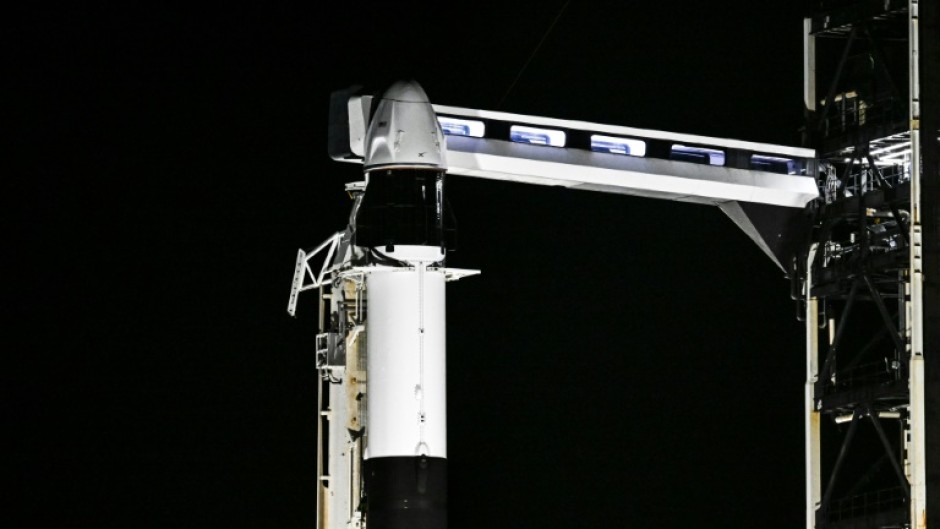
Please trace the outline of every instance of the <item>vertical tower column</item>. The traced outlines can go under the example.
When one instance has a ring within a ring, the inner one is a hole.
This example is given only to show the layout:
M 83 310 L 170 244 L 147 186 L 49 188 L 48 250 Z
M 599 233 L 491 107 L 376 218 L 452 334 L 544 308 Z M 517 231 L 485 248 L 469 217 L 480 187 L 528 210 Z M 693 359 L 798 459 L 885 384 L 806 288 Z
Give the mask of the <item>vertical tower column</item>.
M 909 381 L 911 393 L 909 439 L 910 451 L 911 517 L 913 529 L 926 529 L 929 507 L 935 507 L 940 494 L 929 489 L 937 486 L 939 462 L 934 460 L 940 453 L 936 446 L 937 432 L 931 430 L 940 428 L 938 377 L 930 372 L 936 367 L 940 332 L 938 315 L 940 260 L 937 255 L 940 250 L 940 168 L 938 164 L 938 136 L 940 132 L 940 104 L 936 92 L 940 87 L 937 71 L 940 51 L 936 2 L 909 0 L 909 93 L 911 149 L 911 210 L 910 288 L 909 307 L 911 338 L 910 374 Z
M 816 182 L 827 194 L 809 210 L 816 224 L 802 254 L 808 257 L 803 301 L 807 304 L 807 382 L 816 381 L 807 391 L 806 432 L 806 503 L 808 528 L 906 527 L 923 529 L 924 417 L 922 335 L 925 330 L 918 284 L 925 276 L 919 263 L 923 250 L 921 235 L 920 146 L 918 88 L 918 0 L 879 2 L 819 0 L 804 27 L 804 96 L 807 113 L 807 136 L 827 170 Z M 819 334 L 819 311 L 828 315 L 829 341 Z M 898 76 L 907 69 L 910 94 L 901 93 L 906 83 Z
M 816 510 L 821 500 L 820 439 L 820 413 L 816 410 L 815 389 L 818 375 L 819 311 L 817 298 L 811 295 L 812 275 L 812 264 L 819 245 L 813 244 L 810 249 L 806 266 L 807 276 L 804 282 L 804 294 L 806 302 L 805 322 L 806 326 L 806 379 L 804 395 L 805 453 L 806 507 L 806 529 L 815 529 Z
M 919 201 L 922 224 L 921 240 L 923 256 L 922 266 L 924 282 L 922 286 L 923 322 L 922 350 L 924 367 L 923 392 L 925 464 L 924 518 L 934 519 L 933 525 L 938 525 L 937 518 L 940 514 L 940 5 L 935 1 L 918 1 L 917 26 L 919 37 L 919 63 L 918 67 L 919 101 L 918 127 L 921 133 L 919 138 L 922 164 Z

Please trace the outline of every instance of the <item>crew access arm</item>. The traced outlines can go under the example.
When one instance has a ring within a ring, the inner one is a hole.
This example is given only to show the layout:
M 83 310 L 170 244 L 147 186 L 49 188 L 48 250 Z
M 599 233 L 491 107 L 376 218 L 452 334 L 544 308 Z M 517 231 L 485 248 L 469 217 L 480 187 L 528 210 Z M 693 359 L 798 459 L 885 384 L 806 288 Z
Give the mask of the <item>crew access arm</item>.
M 802 232 L 803 208 L 818 196 L 816 152 L 810 149 L 586 122 L 439 105 L 432 105 L 446 137 L 447 174 L 714 205 L 719 207 L 783 270 L 787 270 L 797 234 Z M 334 92 L 331 103 L 330 154 L 337 161 L 361 163 L 365 151 L 364 142 L 374 97 L 347 91 Z

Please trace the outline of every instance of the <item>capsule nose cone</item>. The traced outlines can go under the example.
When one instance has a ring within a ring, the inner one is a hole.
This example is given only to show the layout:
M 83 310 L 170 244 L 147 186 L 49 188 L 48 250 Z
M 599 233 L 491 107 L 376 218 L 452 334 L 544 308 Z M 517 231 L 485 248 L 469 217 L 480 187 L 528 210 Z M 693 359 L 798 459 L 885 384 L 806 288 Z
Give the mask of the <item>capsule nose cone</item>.
M 378 103 L 368 128 L 365 140 L 366 150 L 364 158 L 364 170 L 369 171 L 380 167 L 395 168 L 412 168 L 446 170 L 444 139 L 442 130 L 426 94 L 419 84 L 413 81 L 399 81 L 387 89 Z
M 381 99 L 401 102 L 416 103 L 430 103 L 427 95 L 421 86 L 415 80 L 409 80 L 405 81 L 397 81 L 387 89 Z

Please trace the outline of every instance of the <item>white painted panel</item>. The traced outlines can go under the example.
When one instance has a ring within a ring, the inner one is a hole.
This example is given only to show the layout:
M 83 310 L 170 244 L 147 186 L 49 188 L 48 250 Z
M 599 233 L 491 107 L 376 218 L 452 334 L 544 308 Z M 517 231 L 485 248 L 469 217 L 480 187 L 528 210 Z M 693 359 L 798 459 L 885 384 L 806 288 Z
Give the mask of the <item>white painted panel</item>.
M 433 457 L 446 457 L 445 274 L 440 271 L 426 271 L 398 268 L 372 270 L 367 279 L 368 307 L 367 323 L 369 416 L 367 425 L 369 458 L 393 456 L 414 456 L 423 452 Z M 422 403 L 425 418 L 422 432 L 420 417 Z

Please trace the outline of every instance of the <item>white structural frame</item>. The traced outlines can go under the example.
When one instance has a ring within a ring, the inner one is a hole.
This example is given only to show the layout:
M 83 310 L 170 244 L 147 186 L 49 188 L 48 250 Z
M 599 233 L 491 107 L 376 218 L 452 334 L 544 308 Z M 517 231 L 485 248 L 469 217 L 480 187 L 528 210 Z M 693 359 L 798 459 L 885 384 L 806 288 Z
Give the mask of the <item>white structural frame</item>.
M 296 261 L 288 307 L 288 312 L 291 316 L 295 316 L 298 296 L 301 292 L 321 287 L 332 269 L 331 264 L 336 251 L 342 240 L 343 232 L 337 232 L 309 253 L 299 248 Z M 319 272 L 314 274 L 310 261 L 326 249 L 326 253 L 323 263 Z M 311 281 L 307 282 L 308 276 Z
M 804 428 L 805 450 L 805 487 L 806 529 L 814 529 L 816 511 L 820 504 L 822 497 L 820 435 L 821 415 L 816 408 L 815 387 L 818 378 L 819 338 L 819 304 L 817 298 L 811 296 L 812 274 L 812 266 L 818 250 L 818 243 L 813 243 L 808 253 L 806 265 L 806 278 L 803 285 L 806 304 L 805 320 L 806 326 L 806 381 L 804 389 Z
M 909 44 L 909 88 L 911 167 L 910 171 L 911 189 L 910 267 L 909 271 L 910 291 L 907 313 L 910 353 L 910 372 L 909 379 L 910 401 L 908 467 L 908 477 L 911 487 L 911 529 L 926 529 L 926 437 L 924 352 L 923 341 L 923 248 L 921 206 L 921 160 L 919 54 L 919 0 L 909 0 L 908 8 L 909 26 L 908 40 Z
M 812 274 L 812 267 L 818 248 L 818 244 L 813 244 L 808 254 L 806 265 L 806 275 L 803 286 L 806 303 L 805 323 L 806 341 L 806 382 L 804 392 L 804 444 L 805 518 L 805 529 L 816 529 L 816 513 L 822 498 L 821 451 L 821 417 L 816 408 L 815 385 L 818 377 L 819 339 L 819 304 L 817 299 L 811 296 Z M 803 35 L 804 105 L 808 112 L 816 112 L 816 46 L 815 37 L 812 32 L 812 18 L 806 17 L 804 21 Z

